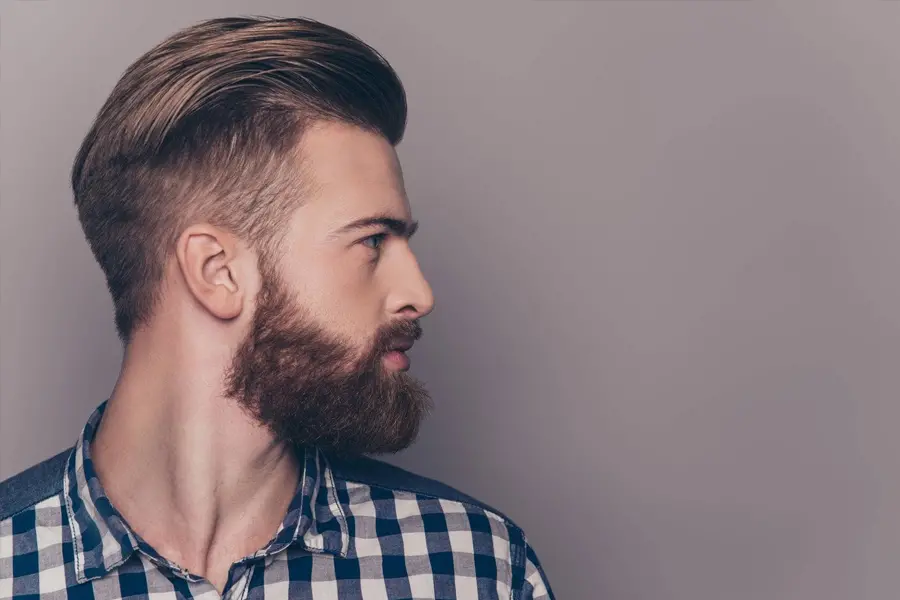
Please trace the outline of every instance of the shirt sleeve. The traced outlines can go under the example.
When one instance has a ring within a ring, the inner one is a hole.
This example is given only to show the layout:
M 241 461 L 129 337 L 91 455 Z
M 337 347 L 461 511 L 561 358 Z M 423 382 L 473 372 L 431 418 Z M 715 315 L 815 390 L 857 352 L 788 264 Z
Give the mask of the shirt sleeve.
M 555 600 L 550 584 L 533 548 L 526 538 L 526 556 L 523 591 L 522 596 L 522 600 Z

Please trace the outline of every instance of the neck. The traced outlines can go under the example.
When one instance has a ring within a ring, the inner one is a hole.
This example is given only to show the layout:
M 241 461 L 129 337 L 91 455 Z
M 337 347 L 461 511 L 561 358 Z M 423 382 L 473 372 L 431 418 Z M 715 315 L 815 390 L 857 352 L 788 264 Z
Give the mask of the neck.
M 270 432 L 251 418 L 234 400 L 224 398 L 220 390 L 224 363 L 185 347 L 167 347 L 165 352 L 154 351 L 151 339 L 134 340 L 126 351 L 122 371 L 108 403 L 90 451 L 104 491 L 131 527 L 163 556 L 201 576 L 261 549 L 275 534 L 294 495 L 299 480 L 300 462 L 290 447 L 275 440 Z

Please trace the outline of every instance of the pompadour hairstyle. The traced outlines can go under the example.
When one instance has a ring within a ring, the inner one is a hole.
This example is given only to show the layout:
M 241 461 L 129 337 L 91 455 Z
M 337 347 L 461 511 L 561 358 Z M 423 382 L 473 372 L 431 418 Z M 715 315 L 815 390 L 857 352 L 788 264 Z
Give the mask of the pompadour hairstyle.
M 267 261 L 276 254 L 289 215 L 299 207 L 310 188 L 300 144 L 304 132 L 316 121 L 339 121 L 382 135 L 395 147 L 403 138 L 407 116 L 406 94 L 397 73 L 377 51 L 348 32 L 308 18 L 239 17 L 207 20 L 173 34 L 129 66 L 96 117 L 74 160 L 71 180 L 78 217 L 93 254 L 104 273 L 115 308 L 115 327 L 120 340 L 127 345 L 134 331 L 149 322 L 162 290 L 165 264 L 185 226 L 201 220 L 225 228 L 245 240 Z

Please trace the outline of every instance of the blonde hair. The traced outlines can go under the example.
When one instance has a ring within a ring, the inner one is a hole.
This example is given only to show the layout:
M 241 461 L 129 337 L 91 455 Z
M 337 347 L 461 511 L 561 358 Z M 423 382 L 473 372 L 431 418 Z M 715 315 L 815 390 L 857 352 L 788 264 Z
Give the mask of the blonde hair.
M 148 322 L 159 297 L 165 262 L 182 230 L 199 218 L 232 231 L 268 257 L 274 252 L 289 214 L 299 207 L 309 189 L 300 144 L 304 132 L 316 121 L 329 120 L 352 124 L 382 135 L 395 147 L 404 136 L 407 114 L 406 93 L 395 71 L 378 52 L 350 33 L 308 18 L 241 17 L 208 20 L 179 31 L 143 55 L 125 71 L 95 119 L 75 158 L 71 180 L 78 217 L 89 245 L 106 278 L 114 304 L 116 329 L 121 342 L 127 343 L 135 329 Z

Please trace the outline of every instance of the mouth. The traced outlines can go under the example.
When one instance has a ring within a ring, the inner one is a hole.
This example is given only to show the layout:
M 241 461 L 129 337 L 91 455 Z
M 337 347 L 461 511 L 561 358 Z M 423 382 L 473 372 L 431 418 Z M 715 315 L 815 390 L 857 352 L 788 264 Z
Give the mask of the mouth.
M 412 348 L 414 344 L 415 340 L 411 337 L 399 337 L 394 339 L 393 343 L 388 347 L 388 351 L 392 351 L 405 352 Z
M 384 362 L 393 370 L 407 371 L 410 366 L 410 359 L 406 354 L 413 346 L 418 336 L 400 336 L 393 339 L 391 344 L 386 348 L 384 356 Z
M 405 371 L 410 368 L 410 360 L 403 350 L 395 349 L 388 351 L 384 356 L 384 362 L 388 364 L 388 366 L 394 370 Z

